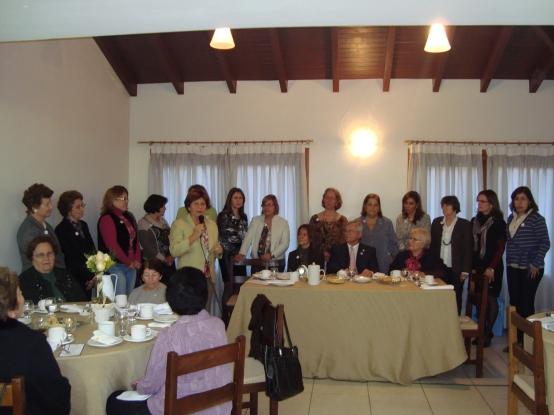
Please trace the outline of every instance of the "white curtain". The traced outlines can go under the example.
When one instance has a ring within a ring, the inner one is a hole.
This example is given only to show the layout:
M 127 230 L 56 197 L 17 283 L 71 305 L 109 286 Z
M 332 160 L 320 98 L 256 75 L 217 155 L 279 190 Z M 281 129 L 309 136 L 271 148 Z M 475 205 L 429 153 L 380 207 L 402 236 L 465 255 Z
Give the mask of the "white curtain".
M 507 145 L 489 145 L 485 146 L 488 156 L 488 167 L 487 180 L 488 186 L 497 192 L 501 206 L 507 218 L 510 212 L 509 208 L 511 192 L 519 186 L 528 186 L 531 190 L 539 208 L 539 213 L 545 218 L 549 233 L 550 240 L 553 245 L 554 213 L 554 145 L 525 145 L 509 144 Z M 545 270 L 543 279 L 538 289 L 535 304 L 537 310 L 551 310 L 554 306 L 554 248 L 550 248 L 545 258 Z M 508 295 L 506 285 L 504 291 L 506 302 Z
M 477 194 L 482 188 L 483 171 L 482 166 L 482 146 L 471 144 L 414 143 L 409 145 L 408 176 L 408 190 L 415 190 L 421 195 L 423 206 L 432 219 L 442 215 L 440 201 L 443 196 L 454 195 L 458 197 L 461 207 L 459 216 L 470 219 L 474 215 L 475 207 L 475 199 Z

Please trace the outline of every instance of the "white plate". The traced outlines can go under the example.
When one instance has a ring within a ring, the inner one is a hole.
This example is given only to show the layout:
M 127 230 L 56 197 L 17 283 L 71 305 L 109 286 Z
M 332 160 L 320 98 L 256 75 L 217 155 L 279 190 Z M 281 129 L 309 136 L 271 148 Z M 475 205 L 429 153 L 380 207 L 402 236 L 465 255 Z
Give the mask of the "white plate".
M 48 312 L 49 311 L 45 310 L 36 309 L 31 312 L 35 313 L 42 314 L 47 314 Z
M 170 315 L 154 315 L 153 321 L 160 323 L 172 323 L 178 320 L 178 316 L 174 314 Z
M 371 277 L 367 277 L 362 275 L 358 275 L 353 278 L 353 280 L 354 282 L 359 283 L 368 283 L 373 280 L 372 279 Z
M 130 335 L 126 335 L 122 338 L 126 341 L 129 342 L 133 342 L 138 343 L 150 341 L 156 337 L 154 334 L 151 334 L 151 335 L 144 338 L 145 339 L 139 340 L 133 339 Z
M 139 320 L 144 320 L 142 321 L 149 320 L 153 320 L 153 317 L 149 318 L 142 317 L 138 315 L 135 317 Z
M 26 325 L 28 325 L 32 322 L 32 318 L 30 316 L 29 318 L 21 317 L 22 318 L 18 318 L 17 320 L 22 323 Z
M 78 314 L 82 311 L 75 309 L 72 308 L 68 309 L 66 308 L 62 305 L 59 310 L 61 312 L 71 314 Z
M 429 286 L 437 286 L 438 284 L 437 282 L 429 283 L 425 283 L 424 281 L 424 285 Z
M 118 341 L 115 343 L 107 345 L 107 344 L 100 343 L 92 339 L 92 338 L 87 341 L 87 345 L 94 347 L 102 348 L 106 348 L 110 347 L 115 346 L 122 343 L 123 341 L 123 339 L 119 337 L 118 336 Z
M 543 323 L 542 325 L 545 330 L 549 331 L 554 332 L 554 323 Z

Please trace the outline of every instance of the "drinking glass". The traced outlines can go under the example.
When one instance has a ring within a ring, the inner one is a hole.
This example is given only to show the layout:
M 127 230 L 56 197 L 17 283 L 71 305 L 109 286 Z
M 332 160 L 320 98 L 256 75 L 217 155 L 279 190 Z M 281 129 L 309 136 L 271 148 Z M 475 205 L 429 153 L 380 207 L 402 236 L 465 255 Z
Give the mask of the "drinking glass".
M 127 314 L 129 318 L 129 325 L 130 325 L 134 324 L 135 320 L 135 318 L 138 312 L 138 308 L 137 305 L 129 305 L 129 307 L 127 311 Z
M 412 280 L 412 276 L 411 276 L 409 271 L 407 270 L 409 269 L 405 269 L 401 270 L 401 276 L 406 280 Z
M 354 268 L 349 268 L 347 271 L 347 276 L 348 280 L 352 280 L 357 274 L 357 270 Z
M 118 321 L 119 331 L 119 336 L 122 337 L 128 334 L 129 323 L 129 319 L 126 314 L 122 313 L 120 314 L 119 315 Z
M 32 301 L 28 300 L 27 299 L 24 303 L 23 308 L 23 315 L 26 319 L 30 318 L 32 312 L 34 308 L 34 305 Z
M 75 330 L 77 326 L 77 322 L 74 317 L 69 316 L 64 319 L 64 326 L 68 335 L 73 333 Z

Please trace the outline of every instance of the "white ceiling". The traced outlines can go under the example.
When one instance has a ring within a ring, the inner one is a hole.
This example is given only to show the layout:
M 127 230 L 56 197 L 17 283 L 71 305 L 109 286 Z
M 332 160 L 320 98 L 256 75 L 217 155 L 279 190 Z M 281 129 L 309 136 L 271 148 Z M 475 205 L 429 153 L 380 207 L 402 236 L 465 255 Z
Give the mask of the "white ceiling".
M 4 0 L 0 0 L 0 42 L 100 35 L 198 30 L 211 29 L 218 26 L 229 26 L 233 28 L 312 26 L 401 25 L 425 25 L 437 19 L 456 25 L 554 25 L 554 0 L 231 0 Z

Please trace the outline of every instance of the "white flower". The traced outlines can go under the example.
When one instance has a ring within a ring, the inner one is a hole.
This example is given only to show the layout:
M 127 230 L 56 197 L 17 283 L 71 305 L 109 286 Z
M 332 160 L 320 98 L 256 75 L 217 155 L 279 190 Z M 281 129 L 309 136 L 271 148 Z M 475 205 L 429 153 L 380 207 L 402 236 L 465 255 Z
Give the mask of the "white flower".
M 106 253 L 103 256 L 103 258 L 104 262 L 108 262 L 110 259 L 110 255 Z
M 96 269 L 100 272 L 104 271 L 105 269 L 105 263 L 101 261 L 96 261 Z
M 98 264 L 98 261 L 102 261 L 104 258 L 104 254 L 100 251 L 98 251 L 96 255 L 96 260 Z

